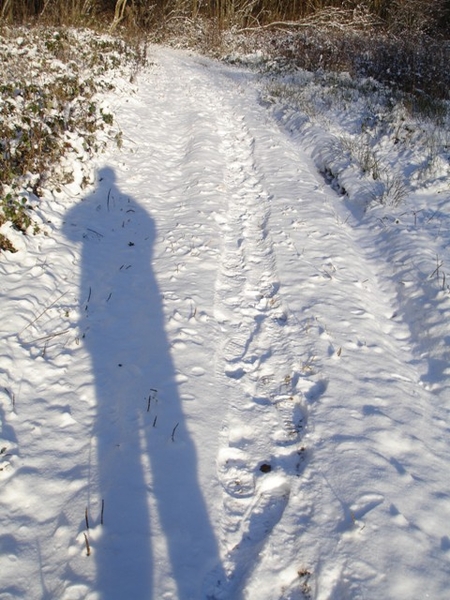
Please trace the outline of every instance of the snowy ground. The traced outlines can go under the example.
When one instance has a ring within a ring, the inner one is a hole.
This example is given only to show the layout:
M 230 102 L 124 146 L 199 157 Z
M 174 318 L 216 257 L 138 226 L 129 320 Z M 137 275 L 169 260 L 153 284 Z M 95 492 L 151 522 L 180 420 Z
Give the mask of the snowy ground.
M 361 210 L 367 187 L 348 167 L 341 167 L 338 184 L 349 192 L 345 198 L 335 191 L 337 153 L 330 158 L 330 137 L 318 125 L 307 127 L 293 109 L 278 110 L 259 103 L 261 82 L 254 72 L 217 63 L 185 52 L 152 47 L 152 66 L 141 73 L 138 88 L 124 87 L 108 99 L 123 134 L 124 148 L 111 148 L 95 160 L 97 184 L 86 192 L 76 182 L 44 197 L 38 210 L 47 234 L 13 240 L 20 251 L 0 255 L 2 324 L 0 419 L 0 599 L 178 600 L 415 599 L 447 597 L 450 554 L 450 493 L 448 485 L 450 382 L 450 296 L 445 274 L 450 263 L 448 178 L 409 186 L 402 204 Z M 317 167 L 329 175 L 330 186 Z

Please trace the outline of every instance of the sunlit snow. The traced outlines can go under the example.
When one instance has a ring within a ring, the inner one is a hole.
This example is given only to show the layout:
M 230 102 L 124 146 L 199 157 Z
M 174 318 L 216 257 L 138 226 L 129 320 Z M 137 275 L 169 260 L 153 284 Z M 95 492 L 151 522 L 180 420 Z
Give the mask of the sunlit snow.
M 449 268 L 449 193 L 438 173 L 424 186 L 408 184 L 406 200 L 395 208 L 380 204 L 363 210 L 370 191 L 350 165 L 341 167 L 341 195 L 321 173 L 343 156 L 330 155 L 330 130 L 304 123 L 292 107 L 278 108 L 261 101 L 261 81 L 254 70 L 229 66 L 187 52 L 151 47 L 151 65 L 140 72 L 137 85 L 123 84 L 106 98 L 123 134 L 123 148 L 111 146 L 88 165 L 96 179 L 90 188 L 81 188 L 82 173 L 74 165 L 75 181 L 58 192 L 47 191 L 38 210 L 46 234 L 17 239 L 18 253 L 1 253 L 0 536 L 0 599 L 153 600 L 435 599 L 447 597 L 450 565 L 450 493 L 448 487 L 450 379 L 450 296 L 445 274 Z

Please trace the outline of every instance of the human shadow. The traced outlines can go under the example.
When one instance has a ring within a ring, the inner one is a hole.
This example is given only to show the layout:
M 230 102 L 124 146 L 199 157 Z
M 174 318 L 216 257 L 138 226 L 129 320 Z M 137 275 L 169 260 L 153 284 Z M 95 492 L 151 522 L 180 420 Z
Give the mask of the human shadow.
M 97 190 L 66 213 L 65 237 L 82 244 L 82 256 L 80 292 L 80 330 L 83 341 L 90 353 L 97 398 L 94 438 L 97 453 L 98 485 L 103 503 L 100 538 L 92 544 L 96 562 L 98 591 L 105 600 L 158 600 L 153 589 L 163 589 L 182 600 L 204 598 L 203 579 L 220 562 L 217 544 L 198 481 L 196 451 L 186 426 L 165 329 L 160 293 L 152 268 L 152 250 L 155 238 L 155 223 L 149 214 L 134 200 L 117 189 L 113 168 L 99 170 Z M 155 562 L 167 585 L 155 580 Z M 163 532 L 164 540 L 157 538 L 158 529 Z M 165 547 L 171 564 L 165 564 Z

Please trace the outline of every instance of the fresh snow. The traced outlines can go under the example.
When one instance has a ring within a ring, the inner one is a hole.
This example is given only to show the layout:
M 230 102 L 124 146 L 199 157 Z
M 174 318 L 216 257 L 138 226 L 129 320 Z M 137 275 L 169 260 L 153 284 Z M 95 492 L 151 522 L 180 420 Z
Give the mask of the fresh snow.
M 228 66 L 187 52 L 152 46 L 152 65 L 141 72 L 137 87 L 123 83 L 107 99 L 123 134 L 123 148 L 111 146 L 88 166 L 97 176 L 91 189 L 81 189 L 82 169 L 74 162 L 75 182 L 46 193 L 36 209 L 44 232 L 26 239 L 11 231 L 18 252 L 0 255 L 2 324 L 0 419 L 0 599 L 149 600 L 439 599 L 447 597 L 450 568 L 450 495 L 448 483 L 450 380 L 450 296 L 445 274 L 449 264 L 449 185 L 410 186 L 408 199 L 396 208 L 380 204 L 364 212 L 361 206 L 368 189 L 355 171 L 342 171 L 347 197 L 338 194 L 318 170 L 328 173 L 330 135 L 316 125 L 307 127 L 293 110 L 278 110 L 260 102 L 261 81 L 255 71 Z

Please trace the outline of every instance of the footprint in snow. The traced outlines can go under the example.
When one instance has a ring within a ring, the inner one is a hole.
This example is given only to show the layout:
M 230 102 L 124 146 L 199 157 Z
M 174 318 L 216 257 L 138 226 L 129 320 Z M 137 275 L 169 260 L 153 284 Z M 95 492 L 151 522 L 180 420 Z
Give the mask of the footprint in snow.
M 217 578 L 215 570 L 208 576 L 205 583 L 205 597 L 209 600 L 241 600 L 243 596 L 244 585 L 254 569 L 257 565 L 260 554 L 273 529 L 281 519 L 288 502 L 290 493 L 290 487 L 288 481 L 276 473 L 265 478 L 257 496 L 251 504 L 243 517 L 241 530 L 242 534 L 241 541 L 232 548 L 225 558 L 224 564 L 227 580 Z
M 248 469 L 246 456 L 239 448 L 228 448 L 227 451 L 222 451 L 219 455 L 219 470 L 223 487 L 227 494 L 234 498 L 247 498 L 253 496 L 255 489 L 255 478 L 253 472 Z

